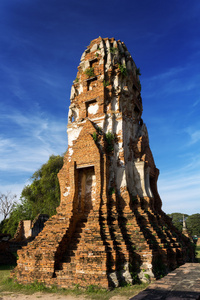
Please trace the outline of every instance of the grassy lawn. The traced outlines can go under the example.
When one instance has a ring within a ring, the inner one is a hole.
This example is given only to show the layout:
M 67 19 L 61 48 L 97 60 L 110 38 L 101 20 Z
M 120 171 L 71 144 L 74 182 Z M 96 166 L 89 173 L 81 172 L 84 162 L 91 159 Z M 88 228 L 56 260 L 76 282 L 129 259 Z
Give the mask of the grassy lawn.
M 196 257 L 199 264 L 200 262 L 200 246 L 196 246 Z
M 114 296 L 125 296 L 128 298 L 138 294 L 141 290 L 145 289 L 148 285 L 143 283 L 134 285 L 117 288 L 111 291 L 103 290 L 105 289 L 100 289 L 92 285 L 88 286 L 87 290 L 83 290 L 77 286 L 74 287 L 74 289 L 58 289 L 57 287 L 47 288 L 43 284 L 35 283 L 28 285 L 22 285 L 15 282 L 9 278 L 10 271 L 13 269 L 13 266 L 0 266 L 0 293 L 6 291 L 19 293 L 26 294 L 32 294 L 36 292 L 55 293 L 65 295 L 70 294 L 76 296 L 81 295 L 85 295 L 88 299 L 103 300 L 108 300 Z

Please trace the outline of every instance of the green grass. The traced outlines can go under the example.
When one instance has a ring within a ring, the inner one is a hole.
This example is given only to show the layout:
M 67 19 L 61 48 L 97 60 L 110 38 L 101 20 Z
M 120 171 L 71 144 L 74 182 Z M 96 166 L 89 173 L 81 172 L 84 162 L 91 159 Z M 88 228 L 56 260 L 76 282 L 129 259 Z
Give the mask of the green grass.
M 200 246 L 196 246 L 196 258 L 198 262 L 199 264 L 200 262 Z
M 104 300 L 108 300 L 114 296 L 123 296 L 127 297 L 127 299 L 139 293 L 139 292 L 147 287 L 147 284 L 144 283 L 117 288 L 111 291 L 104 289 L 99 288 L 98 286 L 91 285 L 90 284 L 86 290 L 80 289 L 79 285 L 75 285 L 73 289 L 65 289 L 57 288 L 55 285 L 50 288 L 46 287 L 45 285 L 41 283 L 35 282 L 31 284 L 25 285 L 20 284 L 9 278 L 10 272 L 15 266 L 0 266 L 0 293 L 4 292 L 8 292 L 13 293 L 11 292 L 26 294 L 33 294 L 37 292 L 50 293 L 56 293 L 62 295 L 68 295 L 70 294 L 76 296 L 80 295 L 84 295 L 87 299 Z

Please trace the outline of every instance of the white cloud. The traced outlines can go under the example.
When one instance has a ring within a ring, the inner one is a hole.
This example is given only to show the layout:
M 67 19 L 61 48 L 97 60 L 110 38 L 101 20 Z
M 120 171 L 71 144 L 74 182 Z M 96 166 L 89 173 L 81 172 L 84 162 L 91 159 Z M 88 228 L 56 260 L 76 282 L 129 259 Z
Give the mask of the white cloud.
M 28 173 L 36 171 L 41 165 L 47 161 L 50 155 L 55 154 L 63 154 L 67 148 L 67 144 L 66 123 L 59 120 L 52 120 L 52 117 L 37 112 L 34 114 L 27 114 L 25 115 L 18 111 L 16 111 L 12 114 L 3 115 L 4 121 L 8 123 L 12 123 L 12 127 L 14 128 L 14 134 L 11 129 L 7 132 L 3 132 L 0 137 L 0 170 L 3 179 L 5 173 L 13 174 L 26 172 Z
M 196 157 L 198 163 L 195 163 L 195 158 L 193 163 L 189 163 L 181 168 L 172 172 L 165 173 L 161 174 L 160 178 L 158 181 L 158 188 L 163 204 L 163 210 L 167 213 L 178 212 L 190 214 L 199 213 L 200 211 L 200 203 L 199 199 L 200 195 L 200 167 L 199 169 L 200 163 L 200 157 Z
M 23 183 L 13 183 L 7 184 L 1 187 L 1 188 L 0 192 L 4 194 L 8 193 L 6 192 L 11 192 L 12 194 L 16 194 L 17 196 L 17 201 L 18 203 L 21 193 L 21 192 L 25 185 L 29 184 L 29 181 L 28 180 Z
M 5 193 L 9 191 L 14 194 L 17 194 L 17 198 L 19 199 L 22 190 L 25 185 L 29 183 L 29 179 L 36 170 L 40 168 L 42 164 L 46 163 L 50 155 L 62 155 L 67 149 L 66 120 L 54 120 L 52 116 L 42 113 L 38 110 L 33 113 L 27 113 L 23 114 L 22 112 L 16 110 L 11 114 L 2 114 L 1 122 L 8 125 L 12 124 L 13 131 L 9 128 L 7 131 L 1 132 L 0 139 L 0 192 Z
M 188 145 L 190 146 L 191 145 L 195 144 L 200 141 L 200 130 L 193 129 L 192 127 L 188 127 L 190 128 L 186 128 L 185 130 L 188 134 L 190 137 L 190 141 Z
M 198 89 L 199 85 L 200 76 L 195 73 L 193 69 L 197 67 L 197 64 L 189 63 L 183 67 L 171 68 L 164 72 L 154 76 L 142 79 L 142 86 L 144 86 L 143 93 L 143 98 L 155 98 L 168 95 L 172 95 L 176 93 L 181 93 L 191 91 L 195 89 Z M 197 103 L 197 100 L 194 99 L 194 102 Z

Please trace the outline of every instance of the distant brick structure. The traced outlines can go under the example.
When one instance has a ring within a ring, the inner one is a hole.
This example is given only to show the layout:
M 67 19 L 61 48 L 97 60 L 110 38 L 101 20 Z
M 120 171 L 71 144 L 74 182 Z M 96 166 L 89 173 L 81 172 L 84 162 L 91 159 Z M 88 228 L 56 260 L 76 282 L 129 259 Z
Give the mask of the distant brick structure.
M 33 221 L 29 220 L 21 220 L 18 225 L 18 227 L 14 236 L 12 240 L 12 242 L 20 242 L 25 241 L 28 239 L 30 240 L 34 238 L 42 231 L 44 227 L 44 223 L 49 219 L 49 216 L 46 214 L 38 214 L 34 220 Z
M 184 215 L 183 213 L 183 221 L 182 234 L 189 238 L 192 242 L 193 240 L 193 239 L 190 233 L 187 228 Z
M 46 222 L 43 230 L 29 245 L 18 251 L 19 259 L 14 273 L 18 281 L 22 283 L 32 282 L 36 280 L 41 281 L 48 285 L 54 284 L 65 288 L 72 287 L 76 284 L 85 287 L 92 284 L 107 288 L 125 283 L 134 283 L 136 276 L 143 280 L 155 277 L 166 271 L 173 269 L 184 262 L 194 258 L 194 252 L 190 240 L 179 232 L 172 224 L 171 220 L 161 209 L 162 203 L 157 190 L 157 182 L 159 171 L 156 167 L 149 145 L 149 141 L 147 129 L 141 118 L 143 108 L 140 90 L 139 72 L 131 56 L 123 42 L 99 37 L 91 42 L 82 55 L 77 75 L 71 90 L 68 124 L 68 149 L 64 159 L 64 165 L 58 175 L 61 192 L 61 201 L 56 214 Z

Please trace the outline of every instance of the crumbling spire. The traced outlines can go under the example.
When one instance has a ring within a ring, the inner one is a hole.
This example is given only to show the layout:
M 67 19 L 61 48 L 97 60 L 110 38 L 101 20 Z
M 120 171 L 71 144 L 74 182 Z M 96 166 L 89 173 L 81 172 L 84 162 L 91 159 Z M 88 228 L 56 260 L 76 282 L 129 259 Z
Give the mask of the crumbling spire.
M 73 83 L 71 91 L 67 130 L 68 136 L 68 149 L 65 155 L 63 167 L 58 175 L 60 184 L 61 198 L 60 205 L 57 209 L 57 214 L 48 220 L 43 230 L 32 243 L 18 252 L 19 258 L 17 267 L 14 272 L 18 281 L 23 283 L 32 282 L 36 280 L 41 281 L 48 285 L 52 284 L 67 288 L 77 284 L 84 288 L 91 283 L 105 288 L 114 287 L 127 283 L 134 284 L 136 277 L 144 281 L 162 275 L 185 261 L 193 258 L 193 250 L 188 239 L 173 226 L 171 221 L 162 210 L 162 202 L 157 190 L 157 182 L 159 171 L 156 167 L 150 147 L 148 134 L 146 126 L 141 117 L 143 112 L 139 71 L 124 43 L 113 39 L 99 37 L 91 42 L 81 57 L 76 78 Z

